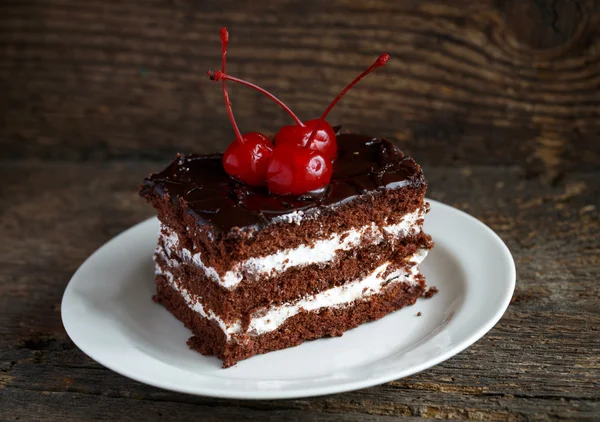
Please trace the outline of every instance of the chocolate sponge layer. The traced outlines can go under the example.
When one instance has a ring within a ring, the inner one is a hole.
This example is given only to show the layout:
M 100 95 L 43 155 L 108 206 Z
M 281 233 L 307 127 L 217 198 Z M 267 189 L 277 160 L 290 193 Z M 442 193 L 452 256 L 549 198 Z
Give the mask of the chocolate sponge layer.
M 425 293 L 425 279 L 421 276 L 417 277 L 418 284 L 397 283 L 384 290 L 382 294 L 372 296 L 365 300 L 357 301 L 346 307 L 312 312 L 302 312 L 290 318 L 276 330 L 259 336 L 249 337 L 243 342 L 227 342 L 225 335 L 219 326 L 191 310 L 179 293 L 172 289 L 162 275 L 156 277 L 157 293 L 154 300 L 161 304 L 187 327 L 193 334 L 188 341 L 188 346 L 204 355 L 213 355 L 222 360 L 224 368 L 234 365 L 239 361 L 255 355 L 299 345 L 304 341 L 333 336 L 340 336 L 346 331 L 368 321 L 376 320 L 405 306 L 414 304 L 418 298 Z

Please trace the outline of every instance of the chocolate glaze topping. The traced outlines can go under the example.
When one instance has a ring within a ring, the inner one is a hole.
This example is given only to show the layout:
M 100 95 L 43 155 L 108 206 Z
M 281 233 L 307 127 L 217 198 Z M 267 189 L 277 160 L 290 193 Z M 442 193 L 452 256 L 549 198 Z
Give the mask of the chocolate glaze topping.
M 420 168 L 411 157 L 404 156 L 403 152 L 387 140 L 354 134 L 337 134 L 338 157 L 334 163 L 332 180 L 327 187 L 318 192 L 314 192 L 298 197 L 271 195 L 265 187 L 251 187 L 233 180 L 224 170 L 222 164 L 222 154 L 204 155 L 180 155 L 164 170 L 145 179 L 140 191 L 140 196 L 146 196 L 153 191 L 162 196 L 168 193 L 172 201 L 176 201 L 181 198 L 187 202 L 190 213 L 196 217 L 199 224 L 210 224 L 216 232 L 226 232 L 235 227 L 261 226 L 270 223 L 274 218 L 300 210 L 306 211 L 318 207 L 333 206 L 358 195 L 373 191 L 395 188 L 406 185 L 420 185 L 426 182 Z

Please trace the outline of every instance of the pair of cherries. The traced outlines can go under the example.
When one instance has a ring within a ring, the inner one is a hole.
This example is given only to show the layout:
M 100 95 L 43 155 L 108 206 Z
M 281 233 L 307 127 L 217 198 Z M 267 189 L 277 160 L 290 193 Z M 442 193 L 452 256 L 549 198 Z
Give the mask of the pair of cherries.
M 222 89 L 228 114 L 237 139 L 228 147 L 223 156 L 223 165 L 225 170 L 231 177 L 252 186 L 267 186 L 270 192 L 281 195 L 299 195 L 325 187 L 330 181 L 332 174 L 332 164 L 337 154 L 337 147 L 335 131 L 324 119 L 345 93 L 361 79 L 376 68 L 384 65 L 389 59 L 389 54 L 383 54 L 366 70 L 347 86 L 334 100 L 325 111 L 320 118 L 303 122 L 282 102 L 276 97 L 258 86 L 225 73 L 227 47 L 229 36 L 226 28 L 221 28 L 220 35 L 222 50 L 222 60 L 221 71 L 208 71 L 211 80 L 222 82 Z M 227 80 L 248 86 L 264 94 L 276 102 L 295 120 L 296 124 L 284 126 L 276 133 L 273 144 L 269 138 L 259 132 L 251 132 L 242 135 L 236 124 L 226 88 Z

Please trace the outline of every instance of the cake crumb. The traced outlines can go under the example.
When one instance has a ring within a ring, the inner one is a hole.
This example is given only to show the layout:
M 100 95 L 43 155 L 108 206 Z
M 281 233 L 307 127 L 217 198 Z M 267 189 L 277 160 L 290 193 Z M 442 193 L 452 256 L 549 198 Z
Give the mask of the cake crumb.
M 430 287 L 423 295 L 424 298 L 430 298 L 435 294 L 439 291 L 438 290 L 436 287 Z
M 420 311 L 415 315 L 418 317 L 422 316 L 422 314 Z

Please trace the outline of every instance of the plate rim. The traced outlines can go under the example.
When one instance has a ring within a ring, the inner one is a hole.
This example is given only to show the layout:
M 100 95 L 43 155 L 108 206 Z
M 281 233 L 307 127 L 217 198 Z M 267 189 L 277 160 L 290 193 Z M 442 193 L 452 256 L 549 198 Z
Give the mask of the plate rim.
M 348 392 L 379 385 L 413 375 L 439 364 L 460 353 L 479 340 L 493 328 L 501 319 L 509 305 L 516 286 L 516 267 L 514 259 L 507 246 L 500 236 L 484 223 L 466 212 L 436 200 L 426 198 L 426 201 L 449 212 L 455 213 L 468 220 L 480 229 L 485 231 L 498 247 L 508 266 L 504 269 L 507 271 L 506 288 L 502 290 L 503 294 L 493 315 L 461 341 L 457 343 L 430 359 L 407 368 L 398 368 L 378 377 L 368 377 L 331 386 L 320 386 L 298 390 L 224 390 L 224 389 L 213 391 L 210 387 L 187 383 L 176 385 L 161 379 L 150 379 L 133 370 L 128 370 L 121 367 L 116 368 L 111 364 L 110 359 L 99 358 L 83 340 L 77 339 L 73 329 L 69 329 L 70 323 L 63 310 L 78 276 L 85 270 L 85 266 L 97 256 L 101 250 L 120 240 L 143 225 L 158 217 L 155 216 L 148 218 L 126 229 L 103 244 L 85 259 L 71 277 L 64 291 L 61 301 L 61 320 L 64 328 L 71 341 L 87 356 L 108 369 L 121 375 L 147 385 L 176 392 L 208 397 L 231 399 L 253 400 L 305 398 Z M 203 375 L 207 380 L 213 377 Z

